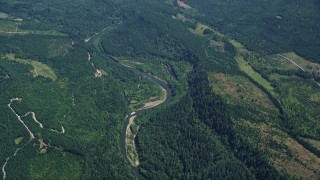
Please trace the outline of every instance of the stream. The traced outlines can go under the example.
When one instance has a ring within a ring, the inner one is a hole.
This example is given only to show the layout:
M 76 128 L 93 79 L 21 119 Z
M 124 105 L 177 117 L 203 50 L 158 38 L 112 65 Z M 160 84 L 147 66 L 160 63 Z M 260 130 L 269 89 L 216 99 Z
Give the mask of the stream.
M 148 108 L 142 108 L 133 112 L 130 113 L 126 116 L 125 121 L 123 125 L 120 142 L 120 146 L 121 152 L 123 156 L 127 161 L 130 164 L 131 168 L 132 174 L 140 179 L 145 179 L 142 175 L 139 170 L 139 167 L 135 167 L 133 166 L 128 158 L 126 150 L 126 136 L 127 128 L 129 124 L 130 118 L 134 116 L 138 116 L 137 117 L 143 113 L 148 111 L 158 106 L 163 105 L 170 101 L 171 100 L 173 96 L 172 94 L 172 90 L 169 84 L 161 79 L 157 77 L 150 74 L 146 73 L 139 69 L 132 67 L 130 67 L 120 63 L 119 61 L 108 53 L 103 51 L 103 49 L 99 48 L 101 49 L 96 49 L 100 52 L 100 56 L 110 62 L 113 63 L 122 69 L 128 71 L 128 70 L 134 72 L 134 74 L 143 76 L 151 80 L 161 86 L 166 92 L 166 96 L 164 100 L 159 104 L 157 106 L 153 106 Z M 97 34 L 89 39 L 87 39 L 84 41 L 90 45 L 93 45 L 94 40 L 99 40 L 102 35 L 104 30 L 102 31 L 101 31 Z M 173 72 L 171 72 L 171 73 L 175 75 Z M 105 28 L 105 30 L 107 29 L 109 28 Z M 170 69 L 172 68 L 171 66 Z M 175 76 L 173 77 L 176 78 Z
M 121 152 L 123 156 L 131 166 L 132 171 L 133 175 L 138 177 L 138 179 L 145 179 L 141 174 L 138 167 L 136 167 L 132 166 L 130 161 L 127 156 L 126 147 L 126 137 L 127 127 L 129 123 L 131 117 L 136 116 L 138 117 L 139 115 L 152 109 L 153 108 L 166 103 L 172 99 L 172 90 L 167 82 L 164 81 L 155 76 L 152 75 L 144 72 L 138 69 L 129 67 L 120 63 L 119 61 L 110 55 L 103 54 L 102 56 L 107 59 L 111 59 L 121 67 L 127 70 L 129 70 L 133 72 L 137 75 L 141 75 L 145 77 L 150 79 L 161 86 L 166 92 L 166 96 L 163 102 L 159 104 L 156 106 L 148 108 L 142 108 L 133 112 L 132 112 L 126 116 L 124 125 L 123 125 L 120 143 L 120 146 Z

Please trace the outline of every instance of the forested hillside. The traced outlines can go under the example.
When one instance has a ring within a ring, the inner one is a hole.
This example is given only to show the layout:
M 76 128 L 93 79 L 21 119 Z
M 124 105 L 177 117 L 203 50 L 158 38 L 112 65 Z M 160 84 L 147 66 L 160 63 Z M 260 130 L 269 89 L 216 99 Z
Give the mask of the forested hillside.
M 1 0 L 0 5 L 0 165 L 3 179 L 243 179 L 320 179 L 320 37 L 318 32 L 320 28 L 320 3 L 315 0 L 309 0 L 304 2 L 279 0 L 263 1 L 252 0 L 244 1 L 228 0 L 185 1 L 165 0 L 82 0 L 55 1 L 33 0 Z
M 192 7 L 197 8 L 201 21 L 204 21 L 227 34 L 242 42 L 248 49 L 268 54 L 273 54 L 281 52 L 294 51 L 303 56 L 307 59 L 319 62 L 320 53 L 318 49 L 320 45 L 319 42 L 320 37 L 318 32 L 320 28 L 319 1 L 314 0 L 302 1 L 295 0 L 291 1 L 278 0 L 274 1 L 264 1 L 262 2 L 257 0 L 243 1 L 200 1 L 186 0 Z

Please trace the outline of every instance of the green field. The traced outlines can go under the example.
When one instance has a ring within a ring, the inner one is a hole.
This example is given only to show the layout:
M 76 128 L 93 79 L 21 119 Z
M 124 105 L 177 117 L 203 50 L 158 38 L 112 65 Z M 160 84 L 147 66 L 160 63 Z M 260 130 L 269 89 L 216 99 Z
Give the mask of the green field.
M 16 27 L 19 26 L 20 23 L 14 22 L 15 21 L 2 20 L 0 17 L 0 33 L 12 32 L 16 32 Z
M 7 19 L 9 16 L 7 13 L 1 12 L 0 13 L 0 19 Z
M 33 77 L 42 76 L 46 78 L 48 78 L 54 81 L 57 80 L 57 76 L 51 67 L 40 62 L 33 60 L 29 60 L 18 58 L 16 58 L 14 54 L 6 54 L 3 58 L 8 60 L 11 61 L 17 62 L 19 63 L 31 65 L 33 68 L 30 72 L 32 73 Z
M 239 55 L 238 54 L 235 58 L 238 64 L 239 64 L 239 68 L 248 75 L 254 80 L 261 85 L 271 93 L 273 93 L 274 89 L 271 84 L 270 82 L 269 82 L 261 76 L 258 72 L 254 71 L 247 61 L 246 61 Z

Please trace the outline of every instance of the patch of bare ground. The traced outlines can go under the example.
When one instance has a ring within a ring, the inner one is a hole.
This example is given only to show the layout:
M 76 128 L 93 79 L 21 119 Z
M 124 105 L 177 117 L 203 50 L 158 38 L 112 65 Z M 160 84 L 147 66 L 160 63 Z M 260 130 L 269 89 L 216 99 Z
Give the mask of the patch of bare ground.
M 320 92 L 318 92 L 313 94 L 312 94 L 309 99 L 310 100 L 316 102 L 320 102 Z
M 138 111 L 152 108 L 157 106 L 163 103 L 163 101 L 164 103 L 167 97 L 167 93 L 165 89 L 160 86 L 162 91 L 164 94 L 165 95 L 162 99 L 150 102 L 145 103 L 144 107 L 137 110 Z
M 180 0 L 177 0 L 177 3 L 181 8 L 186 9 L 190 9 L 191 7 L 191 6 L 187 4 Z
M 43 139 L 41 138 L 39 138 L 39 152 L 42 154 L 46 153 L 47 149 L 47 145 L 45 144 Z
M 140 165 L 138 154 L 136 150 L 135 140 L 136 134 L 134 134 L 131 130 L 131 126 L 135 124 L 135 122 L 134 121 L 137 116 L 132 116 L 131 118 L 130 116 L 129 122 L 126 129 L 126 134 L 125 145 L 128 158 L 132 165 L 132 166 L 136 167 Z
M 100 70 L 96 69 L 95 77 L 102 77 L 102 72 Z
M 95 73 L 95 77 L 98 78 L 102 77 L 102 76 L 107 74 L 105 71 L 97 69 L 94 63 L 93 63 L 91 54 L 89 52 L 87 53 L 88 55 L 88 61 L 91 63 L 92 67 L 96 69 Z
M 260 106 L 266 109 L 276 112 L 278 111 L 268 96 L 260 89 L 254 84 L 244 77 L 239 75 L 228 75 L 221 73 L 209 73 L 209 82 L 211 86 L 213 91 L 226 98 L 227 102 L 233 104 L 241 102 L 245 104 L 253 104 L 257 106 Z
M 260 136 L 259 140 L 255 140 L 249 136 L 250 141 L 254 144 L 262 151 L 267 154 L 269 154 L 268 158 L 270 164 L 280 171 L 293 175 L 297 178 L 304 179 L 318 179 L 320 171 L 320 159 L 314 154 L 307 150 L 300 144 L 296 140 L 292 139 L 289 135 L 282 131 L 278 128 L 272 125 L 263 123 L 254 123 L 247 121 L 243 121 L 240 126 L 250 129 L 257 130 Z

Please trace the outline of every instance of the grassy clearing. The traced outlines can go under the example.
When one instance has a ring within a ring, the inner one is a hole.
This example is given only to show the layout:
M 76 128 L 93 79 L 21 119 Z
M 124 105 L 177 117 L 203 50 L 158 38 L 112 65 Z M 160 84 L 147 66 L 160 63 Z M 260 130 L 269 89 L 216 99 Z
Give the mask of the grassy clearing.
M 252 53 L 248 51 L 245 47 L 246 46 L 244 46 L 239 42 L 233 39 L 229 39 L 229 42 L 237 49 L 238 53 L 242 54 L 247 53 Z
M 306 179 L 317 179 L 317 172 L 320 172 L 320 158 L 303 148 L 303 146 L 289 136 L 289 135 L 282 131 L 273 124 L 259 123 L 255 123 L 245 120 L 240 120 L 235 125 L 239 132 L 240 130 L 242 135 L 244 133 L 248 135 L 244 135 L 253 146 L 258 147 L 262 151 L 268 154 L 269 163 L 274 166 L 279 170 L 293 175 L 297 178 Z
M 243 76 L 237 75 L 228 75 L 221 73 L 209 73 L 208 75 L 210 84 L 212 88 L 212 90 L 226 99 L 228 103 L 233 104 L 242 104 L 246 106 L 251 106 L 260 109 L 264 111 L 269 111 L 273 113 L 278 113 L 277 109 L 269 98 L 265 93 L 249 80 Z
M 320 92 L 314 92 L 316 93 L 312 93 L 309 99 L 311 101 L 315 102 L 320 103 Z
M 244 72 L 250 76 L 250 77 L 261 85 L 271 93 L 274 93 L 274 88 L 272 87 L 270 82 L 269 82 L 265 79 L 250 66 L 248 62 L 243 59 L 243 57 L 238 54 L 235 58 L 239 66 L 240 70 Z
M 18 28 L 21 24 L 23 20 L 23 19 L 19 17 L 15 17 L 10 15 L 3 12 L 0 12 L 0 34 L 3 34 L 17 32 L 18 30 Z
M 189 31 L 199 36 L 204 36 L 204 31 L 207 29 L 214 33 L 216 35 L 220 37 L 221 38 L 225 36 L 225 35 L 203 23 L 199 22 L 197 22 L 196 27 L 195 29 L 191 28 L 189 28 Z M 195 21 L 196 20 L 187 18 L 182 14 L 178 14 L 174 16 L 173 14 L 172 19 L 184 22 L 190 22 L 195 23 Z
M 59 36 L 68 36 L 68 34 L 57 32 L 59 31 L 51 30 L 46 31 L 30 30 L 22 29 L 18 29 L 18 30 L 17 32 L 14 28 L 14 30 L 0 30 L 0 34 L 3 35 L 26 35 L 31 34 L 38 35 L 42 35 Z
M 19 29 L 19 27 L 21 24 L 23 20 L 21 18 L 17 18 L 9 17 L 11 18 L 3 19 L 0 18 L 0 35 L 16 35 L 14 34 L 23 35 L 34 34 L 39 35 L 43 35 L 62 36 L 68 36 L 68 34 L 62 33 L 58 31 L 54 30 L 41 31 L 37 30 Z M 5 16 L 3 15 L 2 15 L 3 17 Z
M 44 35 L 60 36 L 68 36 L 68 34 L 62 33 L 58 31 L 54 30 L 41 31 L 37 30 L 24 30 L 21 32 L 29 34 Z
M 19 0 L 1 0 L 7 4 L 15 5 L 16 4 L 23 4 L 27 3 L 27 2 Z
M 178 15 L 174 15 L 170 16 L 173 18 L 171 19 L 178 20 L 184 22 L 193 22 L 193 21 L 187 18 L 183 15 L 181 14 L 176 14 Z
M 237 41 L 229 38 L 228 40 L 236 49 L 238 53 L 237 54 L 235 57 L 235 61 L 236 60 L 241 71 L 245 72 L 248 75 L 254 80 L 262 86 L 272 94 L 274 95 L 274 87 L 272 87 L 271 83 L 262 77 L 261 74 L 260 74 L 254 70 L 248 62 L 243 58 L 245 54 L 246 55 L 254 55 L 254 53 L 250 51 L 247 50 L 244 45 Z M 224 37 L 225 35 L 220 33 L 221 37 Z
M 6 20 L 2 20 L 0 17 L 0 33 L 3 32 L 3 33 L 8 32 L 14 32 L 16 31 L 16 27 L 21 24 L 13 21 Z
M 4 59 L 6 59 L 10 61 L 18 62 L 18 63 L 31 65 L 33 68 L 30 72 L 32 73 L 33 77 L 42 76 L 46 78 L 52 79 L 54 82 L 57 78 L 57 77 L 55 73 L 52 68 L 38 61 L 27 59 L 15 58 L 15 55 L 13 54 L 6 54 L 4 57 Z
M 243 57 L 243 55 L 248 54 L 253 54 L 253 53 L 249 51 L 240 43 L 233 39 L 230 39 L 229 41 L 236 49 L 238 53 L 235 57 L 236 60 L 239 66 L 240 70 L 244 72 L 248 75 L 254 80 L 262 86 L 272 94 L 274 94 L 274 87 L 272 87 L 271 83 L 262 77 L 261 74 L 260 74 L 254 70 L 251 66 Z
M 204 32 L 207 28 L 208 29 L 210 28 L 206 25 L 201 23 L 198 23 L 196 27 L 196 29 L 189 28 L 190 31 L 195 34 L 199 36 L 204 36 Z
M 233 39 L 229 39 L 229 41 L 236 49 L 238 53 L 235 58 L 239 66 L 240 70 L 241 70 L 247 74 L 258 83 L 261 85 L 272 94 L 274 94 L 274 88 L 272 87 L 270 82 L 269 82 L 265 79 L 257 72 L 250 66 L 248 62 L 244 60 L 243 55 L 246 54 L 252 54 L 252 52 L 248 51 L 242 44 Z M 211 30 L 213 33 L 221 38 L 225 37 L 225 35 L 202 23 L 197 23 L 197 25 L 196 29 L 189 28 L 190 32 L 191 32 L 199 36 L 205 36 L 203 32 L 207 29 Z M 218 47 L 220 47 L 224 46 L 224 43 L 211 40 L 210 41 L 210 42 L 213 47 L 217 46 L 218 48 L 217 50 L 223 51 L 224 50 Z
M 7 13 L 1 12 L 0 13 L 0 19 L 5 19 L 9 18 L 9 15 Z
M 226 36 L 225 35 L 208 26 L 209 25 L 206 25 L 200 22 L 198 22 L 196 28 L 196 29 L 189 28 L 189 31 L 199 36 L 204 36 L 204 32 L 206 29 L 210 30 L 216 35 L 222 38 L 222 37 Z
M 14 141 L 16 145 L 19 145 L 21 141 L 22 141 L 24 137 L 20 137 L 14 140 Z
M 210 40 L 210 44 L 213 46 L 219 46 L 224 47 L 225 44 L 223 42 L 219 41 Z
M 24 20 L 22 18 L 13 16 L 4 12 L 0 12 L 0 19 L 7 20 L 15 21 L 16 22 L 21 22 Z

